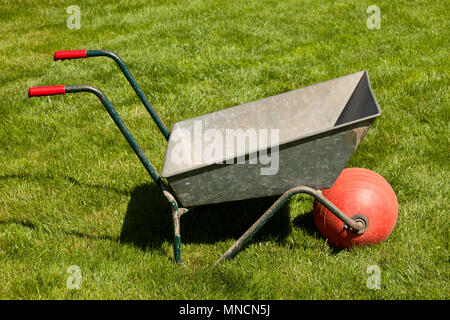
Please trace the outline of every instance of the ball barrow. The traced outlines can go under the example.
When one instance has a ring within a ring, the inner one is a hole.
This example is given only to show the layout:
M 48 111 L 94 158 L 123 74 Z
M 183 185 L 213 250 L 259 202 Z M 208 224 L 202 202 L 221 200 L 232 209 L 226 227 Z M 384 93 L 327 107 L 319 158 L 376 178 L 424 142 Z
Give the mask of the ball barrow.
M 171 206 L 174 234 L 174 259 L 182 265 L 181 252 L 180 218 L 192 208 L 200 205 L 268 196 L 279 195 L 278 199 L 222 256 L 216 263 L 232 258 L 271 217 L 295 194 L 304 193 L 313 196 L 316 201 L 343 223 L 345 228 L 357 236 L 363 234 L 372 225 L 363 212 L 349 215 L 345 213 L 324 196 L 320 190 L 332 187 L 334 183 L 372 123 L 381 112 L 370 87 L 367 71 L 360 72 L 275 96 L 176 123 L 172 129 L 182 128 L 193 133 L 195 121 L 202 121 L 223 131 L 239 119 L 245 121 L 248 128 L 272 128 L 281 126 L 279 143 L 280 169 L 276 175 L 256 177 L 255 173 L 261 168 L 257 165 L 220 165 L 208 163 L 180 166 L 171 162 L 169 154 L 174 143 L 171 138 L 171 133 L 163 123 L 121 58 L 115 53 L 104 50 L 72 50 L 55 52 L 54 59 L 59 60 L 84 58 L 105 56 L 113 59 L 119 67 L 165 138 L 168 142 L 163 169 L 160 175 L 144 153 L 104 93 L 95 87 L 84 85 L 62 85 L 30 88 L 28 92 L 29 97 L 88 92 L 97 96 L 153 180 L 161 189 Z M 253 110 L 268 117 L 243 118 Z M 278 120 L 269 115 L 275 110 L 280 115 Z M 262 150 L 245 150 L 247 155 Z M 243 155 L 235 153 L 231 158 L 237 158 Z M 272 150 L 274 146 L 268 146 L 266 151 Z M 252 177 L 259 180 L 256 184 Z

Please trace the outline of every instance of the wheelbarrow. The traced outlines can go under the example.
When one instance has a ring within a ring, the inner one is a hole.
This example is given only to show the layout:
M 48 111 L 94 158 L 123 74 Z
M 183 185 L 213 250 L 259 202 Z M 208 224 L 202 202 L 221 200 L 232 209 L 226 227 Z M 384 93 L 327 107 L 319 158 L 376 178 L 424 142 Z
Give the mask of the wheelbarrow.
M 113 52 L 102 50 L 55 51 L 54 60 L 76 59 L 102 56 L 112 58 L 119 67 L 165 138 L 168 142 L 161 176 L 148 159 L 104 93 L 95 87 L 84 85 L 64 85 L 29 88 L 29 97 L 85 92 L 93 93 L 97 96 L 153 180 L 160 188 L 170 204 L 174 230 L 174 259 L 182 265 L 181 251 L 180 218 L 194 207 L 209 204 L 271 196 L 279 196 L 278 200 L 216 261 L 221 262 L 234 256 L 265 223 L 295 194 L 305 193 L 314 197 L 316 203 L 322 206 L 342 223 L 344 229 L 356 236 L 364 234 L 372 222 L 363 212 L 349 215 L 342 211 L 322 194 L 321 190 L 331 188 L 373 122 L 381 113 L 370 86 L 367 72 L 363 71 L 259 100 L 175 123 L 171 133 L 161 120 L 121 58 Z

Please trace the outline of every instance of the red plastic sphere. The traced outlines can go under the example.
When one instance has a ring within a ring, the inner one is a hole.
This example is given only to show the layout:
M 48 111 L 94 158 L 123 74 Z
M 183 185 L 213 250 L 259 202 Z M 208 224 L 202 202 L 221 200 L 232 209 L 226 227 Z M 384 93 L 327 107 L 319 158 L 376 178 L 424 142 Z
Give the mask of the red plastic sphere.
M 393 230 L 396 224 L 398 215 L 398 202 L 394 191 L 387 181 L 380 175 L 370 170 L 361 168 L 348 168 L 343 170 L 331 188 L 322 190 L 323 195 L 348 216 L 351 217 L 358 214 L 366 217 L 368 221 L 368 227 L 364 233 L 360 235 L 344 227 L 344 223 L 317 201 L 314 202 L 313 214 L 315 223 L 321 234 L 328 239 L 329 243 L 338 247 L 345 248 L 370 244 L 379 243 L 387 239 Z

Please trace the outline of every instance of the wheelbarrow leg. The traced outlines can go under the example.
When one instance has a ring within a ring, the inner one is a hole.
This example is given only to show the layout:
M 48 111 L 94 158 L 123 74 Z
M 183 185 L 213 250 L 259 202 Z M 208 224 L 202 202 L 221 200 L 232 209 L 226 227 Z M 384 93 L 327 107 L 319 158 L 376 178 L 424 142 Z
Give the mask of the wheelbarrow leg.
M 175 209 L 172 205 L 172 216 L 174 228 L 174 244 L 173 242 L 174 257 L 175 261 L 181 265 L 182 266 L 184 266 L 184 264 L 181 257 L 181 246 L 180 225 L 180 219 L 182 215 L 188 211 L 187 209 L 183 208 Z
M 174 240 L 173 244 L 174 256 L 175 261 L 184 267 L 181 256 L 181 246 L 180 223 L 180 217 L 189 210 L 185 208 L 179 208 L 178 204 L 176 200 L 172 194 L 168 190 L 165 184 L 161 183 L 160 185 L 162 189 L 164 195 L 168 200 L 171 206 L 171 210 L 174 229 Z
M 183 266 L 185 266 L 184 265 L 181 258 L 181 246 L 180 225 L 180 217 L 178 211 L 173 207 L 171 208 L 172 212 L 172 216 L 174 229 L 174 244 L 173 242 L 174 257 L 175 261 Z
M 217 264 L 225 260 L 232 258 L 267 221 L 284 205 L 291 196 L 300 193 L 305 193 L 311 195 L 341 220 L 353 231 L 360 234 L 364 232 L 367 226 L 366 222 L 358 222 L 350 218 L 341 211 L 332 203 L 328 199 L 323 196 L 321 192 L 312 188 L 303 186 L 299 186 L 291 189 L 284 193 L 251 227 L 228 249 L 216 263 Z M 360 219 L 363 216 L 358 215 Z

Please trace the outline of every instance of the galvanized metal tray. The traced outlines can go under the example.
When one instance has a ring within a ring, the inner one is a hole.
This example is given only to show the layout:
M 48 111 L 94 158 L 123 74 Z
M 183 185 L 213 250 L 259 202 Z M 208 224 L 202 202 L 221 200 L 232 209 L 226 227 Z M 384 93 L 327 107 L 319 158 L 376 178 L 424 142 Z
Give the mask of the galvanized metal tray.
M 381 112 L 370 87 L 367 71 L 363 71 L 278 95 L 179 122 L 174 125 L 169 139 L 161 176 L 165 178 L 181 203 L 187 207 L 259 197 L 278 195 L 293 187 L 303 185 L 318 189 L 331 187 L 375 119 Z M 219 133 L 223 137 L 227 137 L 227 129 L 241 130 L 241 139 L 245 137 L 245 149 L 239 151 L 236 147 L 227 153 L 223 142 L 223 156 L 213 163 L 195 155 L 201 142 L 200 150 L 205 150 L 213 140 L 195 139 L 200 127 L 202 133 L 212 129 Z M 251 134 L 244 134 L 249 129 L 255 132 L 279 130 L 279 143 L 275 145 L 268 143 L 267 148 L 257 149 L 249 143 Z M 261 153 L 266 154 L 268 148 L 268 152 L 278 149 L 278 169 L 275 174 L 261 175 L 261 169 L 270 167 L 262 161 L 250 162 L 251 155 L 258 157 Z M 180 150 L 188 153 L 187 161 L 181 162 L 173 155 Z M 245 163 L 237 161 L 245 157 Z

